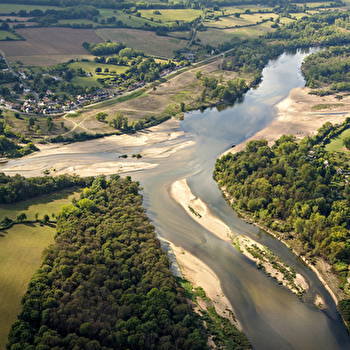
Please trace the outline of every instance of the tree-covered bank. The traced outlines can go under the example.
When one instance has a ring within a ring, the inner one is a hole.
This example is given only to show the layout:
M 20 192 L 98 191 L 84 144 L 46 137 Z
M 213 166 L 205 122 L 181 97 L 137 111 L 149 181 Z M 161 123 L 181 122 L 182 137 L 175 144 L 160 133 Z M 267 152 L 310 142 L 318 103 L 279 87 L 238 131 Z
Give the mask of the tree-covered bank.
M 324 149 L 324 144 L 349 127 L 349 119 L 340 126 L 333 126 L 329 123 L 324 125 L 313 138 L 307 137 L 298 143 L 293 135 L 283 136 L 270 148 L 265 140 L 253 141 L 248 142 L 245 151 L 227 155 L 218 160 L 215 166 L 214 176 L 220 187 L 225 187 L 228 194 L 233 200 L 238 209 L 246 213 L 256 221 L 278 234 L 281 238 L 292 241 L 298 248 L 299 253 L 314 263 L 320 258 L 324 258 L 330 263 L 335 274 L 339 277 L 340 282 L 339 288 L 343 290 L 343 295 L 348 295 L 348 283 L 350 259 L 349 219 L 350 215 L 349 202 L 350 187 L 347 178 L 349 168 L 348 157 L 335 157 Z M 345 320 L 349 323 L 349 316 L 347 304 L 348 297 L 339 304 L 345 306 L 339 308 Z
M 207 331 L 198 315 L 194 314 L 186 300 L 186 292 L 177 283 L 169 268 L 170 264 L 165 252 L 161 248 L 153 227 L 150 223 L 141 204 L 138 184 L 127 177 L 123 180 L 116 175 L 107 180 L 102 176 L 97 177 L 90 187 L 85 188 L 79 200 L 74 204 L 63 206 L 58 214 L 56 243 L 45 251 L 42 267 L 38 269 L 29 284 L 28 289 L 22 301 L 22 310 L 17 321 L 13 325 L 9 335 L 8 349 L 132 349 L 206 349 Z M 246 339 L 240 332 L 236 338 L 230 334 L 225 335 L 235 347 L 250 348 Z

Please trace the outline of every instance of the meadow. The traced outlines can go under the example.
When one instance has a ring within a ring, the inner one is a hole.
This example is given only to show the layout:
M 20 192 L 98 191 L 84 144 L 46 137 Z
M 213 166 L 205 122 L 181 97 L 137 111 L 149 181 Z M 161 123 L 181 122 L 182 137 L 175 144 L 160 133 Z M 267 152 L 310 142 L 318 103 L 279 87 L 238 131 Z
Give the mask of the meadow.
M 154 21 L 161 20 L 162 23 L 168 25 L 175 23 L 175 20 L 178 20 L 180 22 L 189 22 L 199 17 L 203 14 L 203 10 L 191 9 L 164 9 L 158 10 L 161 14 L 154 14 L 154 9 L 150 10 L 139 10 L 141 17 L 145 18 L 150 20 L 152 17 Z
M 1 3 L 0 13 L 5 14 L 9 14 L 12 12 L 18 13 L 20 10 L 24 10 L 28 12 L 33 11 L 31 10 L 39 9 L 44 12 L 48 9 L 54 9 L 58 10 L 62 8 L 54 6 L 32 5 L 20 4 L 19 4 Z
M 29 63 L 36 66 L 47 66 L 55 64 L 57 58 L 62 62 L 67 61 L 72 58 L 90 55 L 82 46 L 85 41 L 90 42 L 99 43 L 104 41 L 91 29 L 83 29 L 61 28 L 50 27 L 48 28 L 29 28 L 17 29 L 16 32 L 24 37 L 27 41 L 5 42 L 0 42 L 0 49 L 2 49 L 7 57 L 11 60 L 15 57 L 22 61 L 25 65 Z M 34 59 L 30 58 L 35 55 Z
M 5 40 L 7 40 L 7 37 L 12 39 L 17 40 L 19 39 L 16 35 L 8 31 L 0 30 L 0 41 Z
M 333 138 L 331 142 L 325 146 L 326 151 L 333 152 L 348 152 L 348 151 L 342 143 L 343 139 L 350 136 L 350 129 L 347 129 L 339 135 L 337 137 Z
M 125 28 L 111 29 L 105 28 L 103 29 L 99 29 L 96 31 L 105 41 L 109 40 L 113 42 L 123 42 L 127 45 L 125 46 L 140 50 L 149 55 L 162 56 L 160 57 L 173 58 L 173 50 L 180 49 L 186 47 L 188 42 L 186 40 L 180 39 L 164 36 L 158 36 L 153 32 L 134 29 L 123 29 Z M 186 35 L 186 32 L 183 33 Z
M 27 288 L 27 284 L 35 271 L 41 264 L 43 250 L 54 242 L 55 229 L 53 223 L 42 227 L 37 223 L 25 223 L 15 225 L 9 229 L 0 231 L 0 350 L 5 350 L 5 345 L 7 342 L 7 335 L 11 326 L 16 319 L 21 307 L 21 299 Z M 79 194 L 71 189 L 20 202 L 10 205 L 0 205 L 0 221 L 6 216 L 13 219 L 21 212 L 25 212 L 29 220 L 34 220 L 34 214 L 39 212 L 39 219 L 47 214 L 51 217 L 52 212 L 57 214 L 62 205 L 71 203 L 73 196 L 78 198 Z

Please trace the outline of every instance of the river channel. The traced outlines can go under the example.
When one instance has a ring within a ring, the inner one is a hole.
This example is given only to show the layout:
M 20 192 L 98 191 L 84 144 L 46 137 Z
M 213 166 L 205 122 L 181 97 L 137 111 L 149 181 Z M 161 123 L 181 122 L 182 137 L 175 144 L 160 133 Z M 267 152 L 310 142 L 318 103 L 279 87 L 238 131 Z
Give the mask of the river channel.
M 238 144 L 269 125 L 276 116 L 275 104 L 286 98 L 291 90 L 305 83 L 300 71 L 301 62 L 308 53 L 299 52 L 291 54 L 283 54 L 277 59 L 270 62 L 263 72 L 263 80 L 257 89 L 250 90 L 241 102 L 220 110 L 216 108 L 188 113 L 180 124 L 165 130 L 170 133 L 184 131 L 179 138 L 153 144 L 153 149 L 193 141 L 191 146 L 179 149 L 169 157 L 157 158 L 157 167 L 147 170 L 129 173 L 134 180 L 139 180 L 143 189 L 144 203 L 148 215 L 153 222 L 159 236 L 185 249 L 200 259 L 212 269 L 221 281 L 222 288 L 232 305 L 244 331 L 255 349 L 260 350 L 274 349 L 321 350 L 350 349 L 350 339 L 336 310 L 334 302 L 314 273 L 299 259 L 294 256 L 285 246 L 256 227 L 241 220 L 224 199 L 212 175 L 216 158 L 234 144 Z M 212 213 L 229 226 L 234 234 L 243 234 L 265 245 L 305 278 L 310 287 L 307 298 L 300 300 L 288 290 L 267 276 L 232 246 L 205 229 L 192 219 L 182 207 L 174 201 L 170 195 L 170 187 L 173 182 L 185 178 L 192 192 L 206 203 Z M 120 151 L 112 148 L 104 152 L 97 152 L 86 142 L 81 152 L 63 152 L 52 155 L 39 154 L 18 160 L 11 160 L 7 165 L 0 165 L 0 170 L 10 174 L 17 172 L 28 176 L 35 174 L 26 170 L 30 163 L 44 164 L 48 167 L 68 160 L 74 164 L 86 163 L 93 164 L 115 160 Z M 316 309 L 312 302 L 317 293 L 325 300 L 325 310 Z M 131 151 L 136 154 L 144 149 L 140 146 L 134 146 Z M 141 159 L 147 161 L 147 155 Z

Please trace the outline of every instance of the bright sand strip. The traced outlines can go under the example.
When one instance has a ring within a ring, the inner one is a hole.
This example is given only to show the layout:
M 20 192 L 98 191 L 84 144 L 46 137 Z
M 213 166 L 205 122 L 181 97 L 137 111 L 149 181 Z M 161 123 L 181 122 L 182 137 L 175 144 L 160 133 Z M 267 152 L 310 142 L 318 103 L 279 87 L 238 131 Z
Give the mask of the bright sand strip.
M 220 220 L 211 214 L 207 206 L 200 198 L 196 198 L 192 193 L 187 183 L 186 179 L 182 179 L 173 183 L 171 186 L 171 195 L 173 199 L 183 207 L 192 218 L 209 231 L 213 233 L 221 239 L 226 241 L 231 242 L 233 233 L 229 227 Z M 189 208 L 190 206 L 196 213 L 191 212 Z M 199 214 L 200 216 L 194 214 Z
M 257 246 L 261 251 L 265 251 L 265 247 L 259 243 L 251 239 L 244 236 L 238 236 L 237 238 L 239 243 L 239 247 L 243 254 L 251 260 L 257 264 L 261 263 L 267 273 L 271 275 L 272 277 L 276 277 L 277 280 L 282 282 L 282 284 L 296 294 L 300 291 L 292 287 L 286 279 L 284 279 L 284 275 L 279 270 L 274 268 L 270 262 L 265 261 L 263 262 L 259 259 L 255 257 L 249 252 L 248 252 L 247 248 L 254 250 L 254 246 Z M 303 276 L 299 274 L 296 274 L 296 278 L 294 280 L 295 285 L 300 287 L 305 291 L 309 289 L 309 286 Z
M 344 96 L 341 102 L 344 106 L 331 109 L 323 109 L 318 111 L 314 111 L 310 108 L 318 104 L 331 104 L 340 103 L 332 95 L 320 97 L 315 95 L 309 95 L 310 89 L 306 87 L 292 89 L 288 97 L 276 105 L 278 112 L 277 118 L 268 126 L 250 138 L 224 153 L 235 153 L 245 149 L 246 144 L 252 140 L 266 139 L 270 146 L 283 135 L 287 135 L 294 134 L 299 140 L 307 135 L 312 136 L 316 134 L 318 129 L 329 120 L 332 124 L 341 123 L 345 120 L 350 109 L 350 96 Z M 330 113 L 340 113 L 338 114 L 328 114 Z
M 181 248 L 176 246 L 172 243 L 168 242 L 175 255 L 178 264 L 179 264 L 183 277 L 187 279 L 192 285 L 195 288 L 199 286 L 203 288 L 206 294 L 212 301 L 218 314 L 223 317 L 227 318 L 234 324 L 237 329 L 242 330 L 241 325 L 237 319 L 233 319 L 229 310 L 234 314 L 232 306 L 224 294 L 221 287 L 219 278 L 216 275 L 210 268 L 195 256 Z M 200 307 L 205 308 L 204 303 L 200 303 L 199 297 L 197 298 Z

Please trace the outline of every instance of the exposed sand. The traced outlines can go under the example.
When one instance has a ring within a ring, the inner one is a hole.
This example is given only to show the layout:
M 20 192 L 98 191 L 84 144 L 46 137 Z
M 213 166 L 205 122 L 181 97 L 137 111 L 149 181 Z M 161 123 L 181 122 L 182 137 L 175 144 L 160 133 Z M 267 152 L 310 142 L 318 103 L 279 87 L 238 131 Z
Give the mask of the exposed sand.
M 199 223 L 205 228 L 213 233 L 221 239 L 227 241 L 231 242 L 233 233 L 229 227 L 216 217 L 212 215 L 207 206 L 200 198 L 196 198 L 192 193 L 187 183 L 186 179 L 182 179 L 173 183 L 171 186 L 171 195 L 176 202 L 180 204 L 193 219 Z M 193 209 L 198 215 L 194 214 L 188 207 L 194 208 Z
M 182 148 L 191 146 L 195 142 L 182 140 L 178 139 L 185 134 L 180 129 L 178 120 L 171 119 L 162 124 L 134 134 L 125 134 L 118 136 L 115 135 L 93 140 L 68 144 L 58 144 L 38 145 L 40 152 L 36 152 L 20 159 L 10 159 L 5 163 L 0 165 L 0 171 L 12 175 L 17 173 L 26 176 L 40 176 L 44 171 L 48 170 L 51 175 L 71 174 L 75 173 L 81 176 L 89 176 L 103 173 L 105 175 L 151 169 L 158 165 L 156 159 L 167 157 L 172 155 Z M 99 158 L 98 153 L 110 153 L 110 157 L 106 158 Z M 141 153 L 142 158 L 138 160 L 131 155 Z M 120 156 L 125 154 L 129 156 L 125 159 Z M 161 143 L 164 147 L 156 147 Z M 75 157 L 78 153 L 81 157 Z M 95 153 L 97 155 L 95 161 L 94 158 Z
M 284 275 L 278 270 L 274 268 L 271 263 L 266 261 L 261 263 L 262 262 L 258 258 L 254 257 L 251 253 L 249 253 L 246 247 L 252 249 L 254 245 L 258 247 L 261 251 L 266 250 L 264 246 L 250 238 L 243 236 L 238 236 L 238 240 L 240 248 L 243 254 L 251 260 L 262 265 L 266 272 L 267 273 L 274 277 L 279 281 L 286 287 L 296 294 L 299 292 L 299 289 L 296 289 L 291 286 L 288 281 L 284 279 Z M 299 274 L 296 274 L 296 278 L 294 280 L 295 285 L 300 287 L 304 290 L 308 290 L 309 286 L 303 276 Z
M 328 121 L 334 124 L 344 122 L 350 109 L 350 96 L 345 96 L 340 102 L 345 106 L 329 109 L 314 111 L 310 108 L 318 104 L 331 104 L 340 103 L 332 95 L 321 97 L 307 94 L 312 90 L 306 87 L 300 87 L 292 90 L 287 98 L 276 105 L 278 112 L 277 118 L 267 127 L 245 141 L 233 148 L 223 154 L 231 153 L 235 153 L 245 149 L 246 144 L 252 140 L 266 139 L 270 146 L 279 138 L 284 134 L 288 135 L 293 134 L 299 139 L 308 135 L 313 136 L 321 126 Z
M 238 320 L 232 318 L 232 316 L 228 310 L 234 313 L 232 306 L 224 294 L 221 287 L 220 281 L 214 272 L 209 267 L 196 257 L 187 251 L 181 248 L 176 246 L 170 242 L 168 242 L 175 255 L 177 261 L 180 267 L 183 277 L 190 281 L 194 288 L 199 286 L 203 288 L 206 294 L 213 302 L 216 310 L 220 316 L 227 318 L 240 330 L 243 330 Z M 199 306 L 202 308 L 206 308 L 205 303 L 198 298 Z

